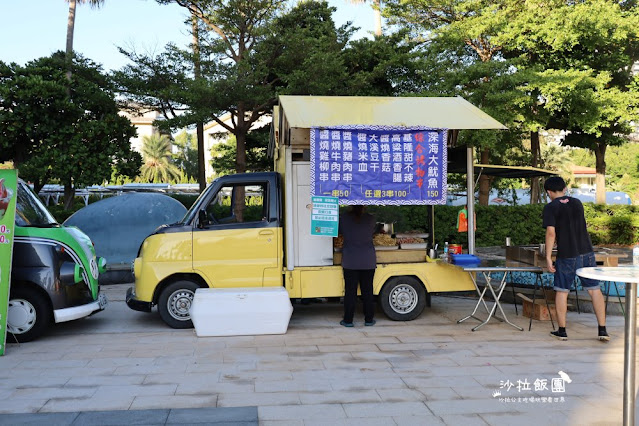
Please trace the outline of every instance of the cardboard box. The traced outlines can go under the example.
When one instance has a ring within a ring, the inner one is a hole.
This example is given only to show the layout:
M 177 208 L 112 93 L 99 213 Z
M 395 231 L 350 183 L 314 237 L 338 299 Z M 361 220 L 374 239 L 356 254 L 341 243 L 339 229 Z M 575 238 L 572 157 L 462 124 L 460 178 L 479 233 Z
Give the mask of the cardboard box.
M 543 298 L 536 298 L 534 302 L 529 298 L 521 293 L 517 293 L 517 296 L 522 299 L 523 307 L 523 316 L 543 321 L 550 321 L 551 319 L 550 314 L 553 320 L 557 319 L 556 307 L 548 301 L 548 306 L 546 300 Z M 548 308 L 548 307 L 550 307 L 550 313 Z

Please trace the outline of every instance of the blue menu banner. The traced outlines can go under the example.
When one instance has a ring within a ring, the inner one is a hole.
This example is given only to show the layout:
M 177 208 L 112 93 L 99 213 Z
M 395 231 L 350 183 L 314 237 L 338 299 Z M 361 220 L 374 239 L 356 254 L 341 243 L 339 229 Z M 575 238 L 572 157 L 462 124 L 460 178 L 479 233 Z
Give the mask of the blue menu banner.
M 434 205 L 446 203 L 447 187 L 447 129 L 442 129 L 389 127 L 385 126 L 344 126 L 337 128 L 311 127 L 311 195 L 339 197 L 339 204 L 384 205 Z

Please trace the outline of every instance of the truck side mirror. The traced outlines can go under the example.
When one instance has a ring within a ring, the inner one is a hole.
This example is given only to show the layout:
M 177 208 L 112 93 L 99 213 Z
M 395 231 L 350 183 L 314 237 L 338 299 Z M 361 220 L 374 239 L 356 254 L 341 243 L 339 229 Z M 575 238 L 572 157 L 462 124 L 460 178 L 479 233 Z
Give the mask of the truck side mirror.
M 204 228 L 204 227 L 209 225 L 209 221 L 208 219 L 206 210 L 199 210 L 198 215 L 198 227 L 200 228 Z

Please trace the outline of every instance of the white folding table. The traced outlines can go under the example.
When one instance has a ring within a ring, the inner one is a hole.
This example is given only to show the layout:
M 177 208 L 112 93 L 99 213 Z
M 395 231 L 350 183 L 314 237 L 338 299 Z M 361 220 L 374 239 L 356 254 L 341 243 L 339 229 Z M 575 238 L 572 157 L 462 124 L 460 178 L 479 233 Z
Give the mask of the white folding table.
M 475 286 L 479 299 L 474 309 L 471 314 L 459 320 L 458 324 L 472 318 L 482 322 L 471 330 L 475 331 L 484 325 L 488 323 L 493 316 L 499 320 L 506 323 L 523 332 L 523 328 L 518 326 L 507 319 L 500 303 L 500 299 L 505 288 L 507 276 L 509 272 L 531 272 L 540 274 L 544 271 L 541 267 L 527 266 L 478 266 L 461 266 L 464 271 L 468 272 Z M 482 303 L 489 316 L 483 322 L 479 317 L 475 316 L 479 308 Z M 487 282 L 482 291 L 477 283 L 476 274 L 481 273 Z M 490 310 L 484 299 L 488 291 L 495 302 Z M 497 285 L 493 285 L 493 278 L 492 274 L 501 273 L 503 274 Z M 498 307 L 502 317 L 494 316 Z
M 576 271 L 578 276 L 601 281 L 620 282 L 626 283 L 626 292 L 625 297 L 626 309 L 626 313 L 624 333 L 624 377 L 623 410 L 623 425 L 628 426 L 635 425 L 635 375 L 637 308 L 637 285 L 639 282 L 639 266 L 619 266 L 617 267 L 593 267 L 581 268 Z

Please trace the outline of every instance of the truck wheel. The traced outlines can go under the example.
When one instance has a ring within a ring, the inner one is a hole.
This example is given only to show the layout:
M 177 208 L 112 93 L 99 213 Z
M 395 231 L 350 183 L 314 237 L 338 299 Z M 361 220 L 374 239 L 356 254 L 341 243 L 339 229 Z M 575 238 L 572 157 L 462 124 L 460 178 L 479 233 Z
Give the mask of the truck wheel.
M 158 300 L 158 307 L 159 313 L 163 321 L 172 328 L 179 329 L 184 329 L 193 327 L 189 312 L 196 290 L 199 286 L 195 282 L 187 280 L 181 280 L 169 284 L 161 293 Z
M 400 321 L 409 321 L 418 317 L 422 312 L 426 304 L 426 292 L 422 283 L 414 277 L 406 276 L 400 276 L 389 279 L 383 287 L 380 293 L 381 306 L 383 311 L 391 320 Z
M 26 287 L 17 287 L 12 289 L 8 304 L 7 321 L 7 332 L 13 334 L 16 341 L 20 343 L 32 341 L 42 335 L 47 329 L 51 322 L 52 312 L 47 298 L 36 290 Z M 7 341 L 12 342 L 12 337 L 7 335 Z

